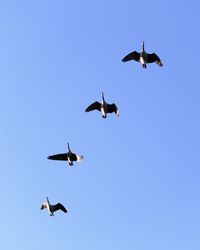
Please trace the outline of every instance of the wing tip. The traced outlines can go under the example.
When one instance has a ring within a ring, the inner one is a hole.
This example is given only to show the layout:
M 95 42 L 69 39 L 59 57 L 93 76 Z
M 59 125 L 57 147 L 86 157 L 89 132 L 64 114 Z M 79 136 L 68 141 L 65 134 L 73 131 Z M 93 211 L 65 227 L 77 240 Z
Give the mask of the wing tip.
M 161 68 L 163 65 L 164 64 L 160 61 L 158 61 L 157 63 Z
M 128 60 L 127 61 L 126 56 L 120 60 L 123 62 L 127 62 Z

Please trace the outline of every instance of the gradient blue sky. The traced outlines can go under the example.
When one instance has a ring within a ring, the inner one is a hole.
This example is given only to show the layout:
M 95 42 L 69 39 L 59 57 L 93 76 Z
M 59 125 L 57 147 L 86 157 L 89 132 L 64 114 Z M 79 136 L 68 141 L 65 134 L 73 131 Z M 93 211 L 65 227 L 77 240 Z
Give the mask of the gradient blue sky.
M 0 232 L 1 238 L 0 245 L 1 249 L 30 250 L 55 249 L 86 250 L 162 250 L 200 250 L 200 161 L 199 157 L 200 143 L 200 117 L 199 46 L 200 41 L 199 26 L 199 1 L 133 1 L 129 0 L 117 1 L 51 1 L 24 1 L 7 1 L 0 2 L 0 112 L 1 116 L 0 131 L 0 142 L 1 162 L 0 173 L 1 221 Z M 122 63 L 121 58 L 133 50 L 140 50 L 143 39 L 147 52 L 156 52 L 163 61 L 164 67 L 160 68 L 152 63 L 145 71 L 137 62 Z M 101 98 L 101 91 L 104 91 L 106 100 L 117 104 L 120 111 L 120 118 L 113 115 L 104 120 L 98 112 L 85 113 L 84 109 L 91 103 Z M 71 168 L 64 162 L 47 161 L 46 157 L 51 154 L 65 152 L 67 147 L 69 141 L 73 152 L 85 155 L 85 160 Z M 52 203 L 62 202 L 70 212 L 66 215 L 58 212 L 53 218 L 39 208 L 47 195 Z

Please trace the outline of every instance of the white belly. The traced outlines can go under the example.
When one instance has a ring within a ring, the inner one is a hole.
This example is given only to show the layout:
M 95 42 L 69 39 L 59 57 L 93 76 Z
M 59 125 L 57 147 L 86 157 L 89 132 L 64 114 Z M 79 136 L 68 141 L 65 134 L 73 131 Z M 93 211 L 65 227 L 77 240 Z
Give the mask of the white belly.
M 146 63 L 143 57 L 140 57 L 140 60 L 141 64 L 145 64 Z
M 106 114 L 103 108 L 101 108 L 102 117 L 103 115 L 105 118 Z

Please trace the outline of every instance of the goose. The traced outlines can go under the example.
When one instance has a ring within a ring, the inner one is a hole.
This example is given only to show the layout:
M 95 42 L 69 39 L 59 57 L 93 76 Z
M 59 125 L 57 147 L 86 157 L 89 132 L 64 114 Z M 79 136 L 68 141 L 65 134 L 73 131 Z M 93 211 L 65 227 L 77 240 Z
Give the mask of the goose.
M 112 113 L 114 112 L 118 117 L 119 115 L 119 111 L 115 103 L 110 104 L 106 103 L 105 99 L 104 98 L 104 94 L 102 91 L 102 99 L 101 103 L 96 101 L 97 102 L 95 102 L 88 106 L 85 110 L 85 112 L 89 112 L 95 110 L 97 110 L 101 112 L 102 114 L 102 118 L 106 118 L 107 117 L 107 113 Z
M 68 161 L 69 166 L 73 166 L 73 161 L 80 161 L 85 158 L 83 157 L 85 156 L 80 156 L 76 154 L 73 153 L 70 149 L 69 143 L 67 143 L 68 147 L 68 152 L 66 153 L 59 154 L 48 156 L 47 159 L 53 160 Z
M 141 63 L 143 68 L 144 68 L 148 67 L 145 65 L 148 63 L 154 63 L 154 62 L 160 66 L 164 66 L 163 65 L 160 59 L 157 54 L 154 53 L 150 54 L 146 53 L 146 51 L 144 49 L 144 40 L 142 43 L 142 51 L 140 53 L 136 51 L 134 51 L 125 56 L 122 60 L 124 62 L 131 61 L 129 60 L 134 60 Z
M 48 211 L 50 215 L 50 216 L 54 216 L 54 212 L 58 211 L 56 210 L 61 210 L 65 213 L 67 213 L 67 211 L 65 207 L 60 203 L 54 204 L 56 205 L 51 205 L 49 202 L 49 200 L 47 196 L 47 201 L 42 204 L 41 206 L 41 210 L 45 209 L 46 207 Z

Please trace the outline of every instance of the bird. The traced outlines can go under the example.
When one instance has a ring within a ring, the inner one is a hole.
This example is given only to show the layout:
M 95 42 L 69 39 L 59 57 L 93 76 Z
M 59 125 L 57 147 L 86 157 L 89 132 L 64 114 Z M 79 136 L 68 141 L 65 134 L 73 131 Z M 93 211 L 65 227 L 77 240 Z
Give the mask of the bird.
M 58 211 L 56 210 L 61 210 L 65 213 L 67 213 L 67 209 L 60 203 L 54 204 L 56 205 L 51 205 L 49 202 L 48 196 L 46 202 L 42 203 L 41 208 L 42 211 L 43 209 L 47 208 L 50 215 L 50 216 L 54 216 L 54 212 Z
M 102 99 L 101 103 L 96 101 L 97 102 L 95 102 L 88 106 L 85 110 L 85 112 L 89 112 L 95 110 L 97 110 L 101 112 L 102 116 L 102 118 L 106 118 L 107 117 L 107 113 L 112 113 L 114 112 L 118 117 L 119 115 L 119 111 L 115 103 L 110 104 L 106 103 L 104 96 L 104 94 L 102 91 Z
M 163 66 L 163 65 L 160 59 L 157 54 L 153 53 L 149 54 L 150 53 L 146 53 L 146 51 L 144 49 L 144 40 L 142 43 L 142 49 L 140 53 L 136 51 L 134 51 L 125 56 L 122 60 L 124 62 L 131 61 L 129 60 L 134 60 L 141 63 L 143 68 L 145 68 L 148 66 L 145 64 L 150 63 L 154 63 L 154 62 L 160 66 L 160 67 Z
M 66 153 L 59 154 L 48 156 L 47 159 L 53 160 L 68 161 L 69 166 L 73 166 L 73 162 L 76 161 L 82 161 L 80 160 L 84 159 L 84 158 L 83 154 L 82 156 L 77 155 L 79 154 L 74 154 L 70 149 L 69 143 L 67 143 L 68 147 L 68 152 Z

